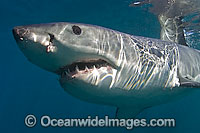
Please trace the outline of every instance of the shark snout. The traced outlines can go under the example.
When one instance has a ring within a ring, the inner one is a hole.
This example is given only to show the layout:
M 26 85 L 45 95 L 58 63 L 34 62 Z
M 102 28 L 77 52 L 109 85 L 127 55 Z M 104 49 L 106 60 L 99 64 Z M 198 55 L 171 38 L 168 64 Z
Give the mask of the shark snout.
M 30 33 L 28 29 L 24 27 L 14 27 L 12 31 L 13 33 L 13 35 L 16 41 L 23 41 L 26 36 Z

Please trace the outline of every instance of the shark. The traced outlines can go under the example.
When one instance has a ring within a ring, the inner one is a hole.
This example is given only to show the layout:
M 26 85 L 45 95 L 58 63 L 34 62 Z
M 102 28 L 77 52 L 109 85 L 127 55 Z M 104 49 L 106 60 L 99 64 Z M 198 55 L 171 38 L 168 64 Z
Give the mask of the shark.
M 29 61 L 43 69 L 56 74 L 60 77 L 59 82 L 66 92 L 75 97 L 82 100 L 93 103 L 113 106 L 117 107 L 116 116 L 118 118 L 133 118 L 146 108 L 162 104 L 183 97 L 196 88 L 200 87 L 200 51 L 186 46 L 177 44 L 178 43 L 163 40 L 131 35 L 103 27 L 93 25 L 77 23 L 61 22 L 56 23 L 38 24 L 13 27 L 13 35 L 20 49 Z

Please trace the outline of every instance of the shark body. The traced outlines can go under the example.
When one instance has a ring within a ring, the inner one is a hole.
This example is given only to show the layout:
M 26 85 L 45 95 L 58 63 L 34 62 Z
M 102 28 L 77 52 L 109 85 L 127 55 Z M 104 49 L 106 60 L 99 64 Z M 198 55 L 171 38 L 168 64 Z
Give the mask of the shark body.
M 116 116 L 125 118 L 134 117 L 144 109 L 153 106 L 168 102 L 188 94 L 194 88 L 200 86 L 200 52 L 197 50 L 171 42 L 164 41 L 156 39 L 134 36 L 109 29 L 97 26 L 75 23 L 52 23 L 50 24 L 44 24 L 23 26 L 15 27 L 13 30 L 14 37 L 19 47 L 29 61 L 48 71 L 52 72 L 60 76 L 60 84 L 68 93 L 78 98 L 89 102 L 114 106 L 118 108 Z

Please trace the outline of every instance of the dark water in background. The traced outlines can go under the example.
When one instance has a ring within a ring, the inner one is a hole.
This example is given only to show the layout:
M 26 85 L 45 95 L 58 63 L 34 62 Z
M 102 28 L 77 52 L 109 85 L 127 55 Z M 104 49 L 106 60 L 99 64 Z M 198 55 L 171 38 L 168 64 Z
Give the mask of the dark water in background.
M 132 34 L 146 36 L 155 38 L 159 38 L 159 33 L 160 29 L 158 21 L 154 15 L 140 8 L 132 8 L 128 7 L 130 0 L 83 0 L 28 0 L 1 0 L 0 9 L 0 57 L 1 61 L 0 66 L 0 132 L 4 133 L 41 132 L 46 132 L 50 133 L 59 132 L 97 132 L 113 132 L 117 133 L 125 132 L 128 130 L 117 128 L 43 128 L 38 124 L 33 128 L 27 128 L 24 123 L 24 119 L 27 114 L 34 114 L 38 119 L 43 115 L 48 115 L 55 118 L 80 118 L 86 117 L 89 115 L 102 117 L 106 115 L 115 116 L 115 108 L 106 106 L 87 103 L 77 99 L 64 92 L 57 81 L 58 77 L 55 75 L 43 70 L 27 61 L 18 48 L 13 38 L 11 30 L 14 26 L 37 23 L 57 22 L 60 21 L 77 22 L 94 24 L 110 28 Z M 140 114 L 140 117 L 147 118 L 176 118 L 176 128 L 142 128 L 134 129 L 133 132 L 167 132 L 180 132 L 184 133 L 193 132 L 200 132 L 200 91 L 196 91 L 183 99 L 167 104 L 151 108 Z

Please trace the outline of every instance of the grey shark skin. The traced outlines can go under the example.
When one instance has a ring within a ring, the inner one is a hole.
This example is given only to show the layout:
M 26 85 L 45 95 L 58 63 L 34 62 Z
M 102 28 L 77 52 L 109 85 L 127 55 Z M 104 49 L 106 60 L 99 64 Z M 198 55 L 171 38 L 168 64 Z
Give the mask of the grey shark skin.
M 53 23 L 49 24 L 44 24 L 24 26 L 14 27 L 13 32 L 14 36 L 19 47 L 29 61 L 44 69 L 59 75 L 60 77 L 60 84 L 68 93 L 78 98 L 89 102 L 114 106 L 118 107 L 117 113 L 117 117 L 133 117 L 146 108 L 164 103 L 176 99 L 185 95 L 193 89 L 190 87 L 199 87 L 200 61 L 200 52 L 196 50 L 170 42 L 154 39 L 134 36 L 105 28 L 91 25 L 72 23 Z

